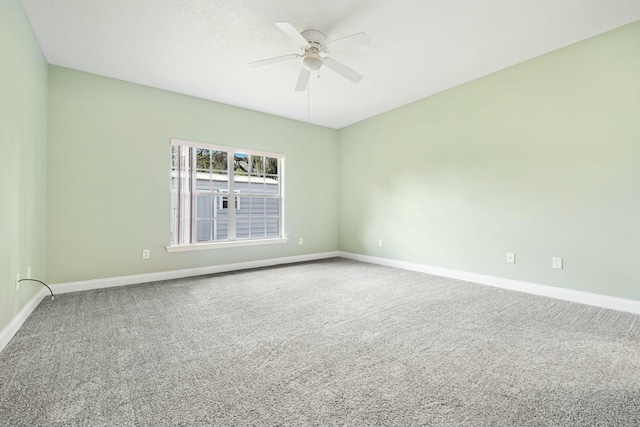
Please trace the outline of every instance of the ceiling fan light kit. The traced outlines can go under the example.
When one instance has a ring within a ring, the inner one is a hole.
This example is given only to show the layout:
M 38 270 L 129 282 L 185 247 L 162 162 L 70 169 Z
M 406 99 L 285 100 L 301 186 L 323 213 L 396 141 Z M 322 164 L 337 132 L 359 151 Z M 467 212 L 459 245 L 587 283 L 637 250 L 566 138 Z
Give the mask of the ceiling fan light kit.
M 302 56 L 301 63 L 304 68 L 309 71 L 317 71 L 321 67 L 323 63 L 322 58 L 318 53 L 309 52 Z
M 368 43 L 369 39 L 365 33 L 359 33 L 327 43 L 325 34 L 316 30 L 306 30 L 300 33 L 289 22 L 277 22 L 274 24 L 303 49 L 303 54 L 290 54 L 253 62 L 249 65 L 256 67 L 284 61 L 296 58 L 300 59 L 302 67 L 295 89 L 297 91 L 303 91 L 308 87 L 309 73 L 317 71 L 324 65 L 338 74 L 357 84 L 364 77 L 359 73 L 338 61 L 322 54 Z

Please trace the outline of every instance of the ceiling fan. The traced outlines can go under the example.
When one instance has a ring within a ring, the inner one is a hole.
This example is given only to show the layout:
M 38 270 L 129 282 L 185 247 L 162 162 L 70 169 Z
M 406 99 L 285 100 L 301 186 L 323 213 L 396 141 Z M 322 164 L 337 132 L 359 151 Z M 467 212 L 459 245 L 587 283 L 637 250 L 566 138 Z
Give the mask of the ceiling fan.
M 326 37 L 322 32 L 315 30 L 307 30 L 300 33 L 288 22 L 278 22 L 274 24 L 293 40 L 303 50 L 303 54 L 292 54 L 251 62 L 250 66 L 257 67 L 294 59 L 300 59 L 302 67 L 294 91 L 303 91 L 307 88 L 310 72 L 319 70 L 323 65 L 356 84 L 364 78 L 361 74 L 332 58 L 323 55 L 325 54 L 365 44 L 369 42 L 368 36 L 363 32 L 332 41 L 326 43 Z

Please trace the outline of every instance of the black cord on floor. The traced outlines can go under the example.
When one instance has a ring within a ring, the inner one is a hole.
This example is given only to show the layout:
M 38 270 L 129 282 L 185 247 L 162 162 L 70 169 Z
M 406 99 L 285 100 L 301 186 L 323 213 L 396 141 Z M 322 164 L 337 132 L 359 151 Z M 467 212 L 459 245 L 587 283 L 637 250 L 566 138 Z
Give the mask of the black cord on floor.
M 33 281 L 41 283 L 43 285 L 48 288 L 51 294 L 51 299 L 54 300 L 54 295 L 51 289 L 47 284 L 42 281 L 36 279 L 32 279 L 24 278 L 26 279 L 22 279 L 18 280 L 18 283 L 24 281 Z

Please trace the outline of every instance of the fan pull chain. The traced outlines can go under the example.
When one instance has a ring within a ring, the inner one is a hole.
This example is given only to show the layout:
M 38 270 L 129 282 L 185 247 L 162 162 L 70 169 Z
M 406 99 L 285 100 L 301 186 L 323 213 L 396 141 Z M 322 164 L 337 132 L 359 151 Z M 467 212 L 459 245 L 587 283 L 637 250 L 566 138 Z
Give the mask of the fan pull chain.
M 307 84 L 308 103 L 307 108 L 308 111 L 307 124 L 310 124 L 310 92 L 311 80 L 309 80 Z M 317 77 L 319 80 L 320 76 L 320 72 L 318 69 Z
M 309 81 L 307 85 L 308 103 L 307 108 L 308 112 L 307 123 L 309 126 L 310 122 L 310 91 L 311 81 Z

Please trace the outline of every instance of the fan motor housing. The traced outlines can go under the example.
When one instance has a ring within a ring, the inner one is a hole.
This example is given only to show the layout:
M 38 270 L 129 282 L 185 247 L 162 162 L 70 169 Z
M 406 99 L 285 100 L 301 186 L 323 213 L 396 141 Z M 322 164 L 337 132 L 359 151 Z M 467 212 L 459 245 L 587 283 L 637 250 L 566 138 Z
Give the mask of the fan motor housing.
M 321 46 L 326 42 L 326 38 L 325 34 L 319 31 L 315 30 L 305 30 L 301 34 L 309 43 L 313 48 L 315 44 L 315 47 L 321 48 Z

